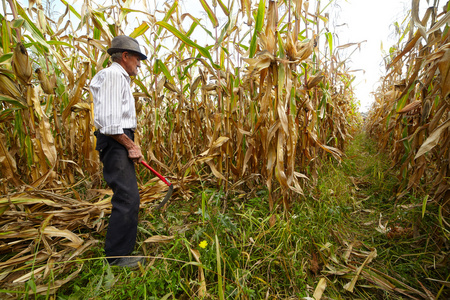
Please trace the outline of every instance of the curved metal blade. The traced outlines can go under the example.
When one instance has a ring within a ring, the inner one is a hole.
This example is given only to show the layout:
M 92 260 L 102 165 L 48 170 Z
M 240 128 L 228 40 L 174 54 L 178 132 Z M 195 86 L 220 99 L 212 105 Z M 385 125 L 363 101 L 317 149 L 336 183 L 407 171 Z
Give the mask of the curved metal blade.
M 165 197 L 162 202 L 158 205 L 156 209 L 159 210 L 161 208 L 167 203 L 173 192 L 173 188 L 174 190 L 173 184 L 170 184 L 169 187 L 168 191 Z

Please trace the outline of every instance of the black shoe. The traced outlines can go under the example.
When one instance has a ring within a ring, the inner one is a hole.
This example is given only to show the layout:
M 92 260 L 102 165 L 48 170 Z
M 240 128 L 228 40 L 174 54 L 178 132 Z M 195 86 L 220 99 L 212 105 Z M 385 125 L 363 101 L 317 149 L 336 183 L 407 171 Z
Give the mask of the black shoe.
M 133 268 L 137 267 L 139 262 L 142 266 L 143 265 L 145 261 L 145 257 L 141 257 L 129 256 L 131 257 L 126 257 L 118 258 L 109 263 L 112 266 L 126 267 Z

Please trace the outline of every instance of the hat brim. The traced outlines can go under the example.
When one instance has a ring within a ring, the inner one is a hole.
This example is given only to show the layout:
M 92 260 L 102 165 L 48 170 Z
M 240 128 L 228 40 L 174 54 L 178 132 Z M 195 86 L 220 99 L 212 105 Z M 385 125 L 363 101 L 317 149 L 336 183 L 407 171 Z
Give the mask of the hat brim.
M 146 60 L 147 58 L 147 56 L 140 52 L 134 51 L 128 49 L 116 48 L 110 48 L 106 50 L 109 55 L 111 55 L 117 52 L 128 52 L 133 53 L 138 55 L 140 60 Z

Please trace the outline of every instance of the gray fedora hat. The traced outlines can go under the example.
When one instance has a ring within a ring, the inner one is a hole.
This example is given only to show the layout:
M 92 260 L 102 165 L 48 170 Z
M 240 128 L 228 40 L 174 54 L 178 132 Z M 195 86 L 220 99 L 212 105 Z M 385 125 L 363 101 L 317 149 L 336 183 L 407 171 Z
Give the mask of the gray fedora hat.
M 114 37 L 111 43 L 111 47 L 107 50 L 107 53 L 111 55 L 114 53 L 124 51 L 128 51 L 133 52 L 139 55 L 139 59 L 142 60 L 146 60 L 147 56 L 141 52 L 138 41 L 135 39 L 128 36 L 122 35 Z

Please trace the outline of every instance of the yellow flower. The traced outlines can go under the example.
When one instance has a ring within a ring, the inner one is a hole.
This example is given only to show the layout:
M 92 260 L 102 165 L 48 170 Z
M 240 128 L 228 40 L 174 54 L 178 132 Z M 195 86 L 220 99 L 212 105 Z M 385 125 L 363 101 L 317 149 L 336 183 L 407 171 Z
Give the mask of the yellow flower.
M 205 248 L 209 245 L 208 244 L 206 240 L 204 240 L 200 242 L 199 247 L 204 248 Z

